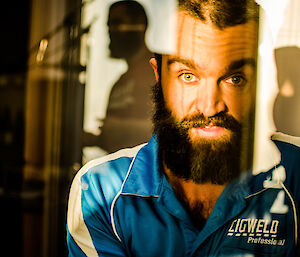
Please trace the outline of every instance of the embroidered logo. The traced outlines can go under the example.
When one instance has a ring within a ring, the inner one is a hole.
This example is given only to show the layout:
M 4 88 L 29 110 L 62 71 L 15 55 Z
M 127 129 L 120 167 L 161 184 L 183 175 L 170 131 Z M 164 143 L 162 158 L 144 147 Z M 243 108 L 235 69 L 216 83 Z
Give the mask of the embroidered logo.
M 242 237 L 247 237 L 247 243 L 261 244 L 276 245 L 285 245 L 285 239 L 279 240 L 277 238 L 279 224 L 279 220 L 270 220 L 251 218 L 246 219 L 236 219 L 232 222 L 230 227 L 228 230 L 227 236 Z

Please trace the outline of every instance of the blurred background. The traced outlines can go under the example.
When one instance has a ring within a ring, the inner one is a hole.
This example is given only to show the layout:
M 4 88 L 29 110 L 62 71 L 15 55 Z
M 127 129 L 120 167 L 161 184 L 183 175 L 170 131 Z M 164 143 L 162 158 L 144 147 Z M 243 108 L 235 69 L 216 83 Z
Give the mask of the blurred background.
M 6 1 L 2 3 L 0 54 L 0 121 L 0 184 L 1 224 L 3 235 L 1 242 L 1 249 L 9 256 L 66 256 L 64 228 L 65 218 L 66 199 L 70 179 L 81 162 L 81 147 L 80 136 L 82 128 L 84 84 L 80 83 L 77 75 L 86 68 L 80 64 L 80 37 L 86 32 L 81 27 L 81 1 L 57 1 L 25 0 L 20 2 Z
M 72 179 L 81 166 L 90 160 L 127 146 L 131 146 L 146 142 L 151 137 L 151 87 L 154 83 L 154 77 L 148 61 L 152 55 L 146 43 L 146 30 L 151 23 L 147 16 L 153 15 L 150 10 L 152 6 L 168 7 L 166 12 L 156 13 L 157 21 L 168 20 L 168 15 L 175 7 L 175 0 L 157 1 L 142 1 L 146 4 L 126 0 L 119 5 L 111 6 L 116 1 L 104 0 L 91 1 L 71 0 L 25 0 L 20 2 L 6 1 L 2 4 L 0 54 L 0 185 L 1 225 L 4 236 L 0 243 L 2 252 L 10 256 L 36 257 L 47 256 L 67 256 L 65 227 L 68 193 Z M 160 25 L 160 30 L 152 33 L 161 34 L 163 43 L 157 42 L 160 48 L 166 48 L 170 40 L 165 32 L 169 25 Z
M 173 45 L 174 24 L 172 13 L 176 6 L 176 0 L 157 0 L 123 1 L 117 4 L 112 0 L 25 0 L 18 2 L 6 1 L 2 4 L 0 52 L 0 198 L 3 237 L 0 248 L 9 256 L 36 257 L 48 257 L 67 256 L 65 229 L 68 193 L 72 179 L 81 166 L 90 160 L 125 147 L 146 142 L 151 135 L 151 87 L 155 82 L 148 61 L 153 52 L 171 52 Z M 269 139 L 272 133 L 278 131 L 300 137 L 299 100 L 299 62 L 300 32 L 298 19 L 300 4 L 295 0 L 276 1 L 276 5 L 271 1 L 257 1 L 262 5 L 259 46 L 259 62 L 256 113 L 256 124 L 254 148 L 254 172 L 269 168 L 278 160 L 279 154 Z

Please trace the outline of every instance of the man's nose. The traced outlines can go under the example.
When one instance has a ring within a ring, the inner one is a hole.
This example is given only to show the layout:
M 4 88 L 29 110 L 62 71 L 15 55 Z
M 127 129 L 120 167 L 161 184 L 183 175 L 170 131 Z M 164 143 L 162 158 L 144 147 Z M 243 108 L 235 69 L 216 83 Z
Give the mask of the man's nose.
M 213 116 L 221 112 L 226 110 L 226 106 L 223 98 L 223 94 L 221 89 L 216 81 L 212 79 L 209 79 L 200 84 L 198 89 L 197 96 L 197 101 L 196 105 L 199 112 L 201 112 L 204 116 L 209 117 Z

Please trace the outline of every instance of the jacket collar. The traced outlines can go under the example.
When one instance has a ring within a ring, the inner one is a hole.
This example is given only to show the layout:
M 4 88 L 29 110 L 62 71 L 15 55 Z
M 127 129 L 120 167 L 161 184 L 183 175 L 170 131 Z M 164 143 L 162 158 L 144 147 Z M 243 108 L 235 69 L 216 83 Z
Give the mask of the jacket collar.
M 122 194 L 130 194 L 144 196 L 159 196 L 160 192 L 162 181 L 163 176 L 159 169 L 158 156 L 158 145 L 157 140 L 155 135 L 153 135 L 148 144 L 147 144 L 139 150 L 133 161 L 131 166 L 128 171 L 127 177 L 124 183 Z

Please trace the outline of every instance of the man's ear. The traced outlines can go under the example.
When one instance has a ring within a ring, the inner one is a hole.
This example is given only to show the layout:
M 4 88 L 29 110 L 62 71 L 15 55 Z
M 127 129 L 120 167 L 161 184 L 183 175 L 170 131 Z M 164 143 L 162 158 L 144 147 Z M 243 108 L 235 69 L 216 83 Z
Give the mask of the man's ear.
M 158 83 L 159 77 L 158 71 L 157 60 L 153 57 L 152 57 L 149 62 L 152 67 L 153 68 L 156 80 Z

